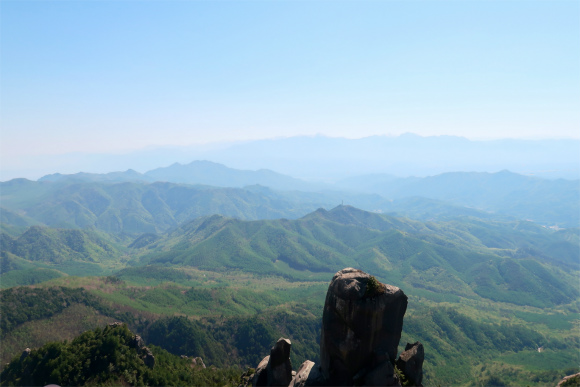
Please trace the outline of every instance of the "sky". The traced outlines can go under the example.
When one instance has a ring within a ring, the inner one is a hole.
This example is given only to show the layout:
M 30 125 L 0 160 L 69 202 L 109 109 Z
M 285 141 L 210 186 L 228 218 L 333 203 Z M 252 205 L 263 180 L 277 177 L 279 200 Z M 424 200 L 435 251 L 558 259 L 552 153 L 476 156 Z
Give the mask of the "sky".
M 580 138 L 580 1 L 307 1 L 2 1 L 0 8 L 0 168 L 10 168 L 28 158 L 71 153 L 119 153 L 151 147 L 323 134 L 334 137 L 359 138 L 374 135 L 394 136 L 409 132 L 423 136 L 452 135 L 476 139 L 521 138 Z

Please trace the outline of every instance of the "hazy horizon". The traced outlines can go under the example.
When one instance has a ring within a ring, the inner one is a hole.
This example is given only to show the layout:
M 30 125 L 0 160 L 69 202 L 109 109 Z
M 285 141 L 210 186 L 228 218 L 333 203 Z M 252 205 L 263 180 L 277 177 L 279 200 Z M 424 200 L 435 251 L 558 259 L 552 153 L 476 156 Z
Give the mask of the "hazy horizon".
M 396 137 L 409 132 L 423 137 L 456 136 L 472 140 L 515 139 L 580 139 L 580 71 L 579 3 L 571 1 L 542 2 L 432 1 L 402 2 L 250 2 L 117 2 L 3 1 L 0 17 L 1 85 L 0 177 L 39 177 L 45 173 L 106 172 L 131 168 L 142 171 L 171 163 L 194 161 L 198 156 L 181 151 L 186 147 L 205 151 L 241 143 L 309 136 L 364 139 L 370 136 Z M 177 148 L 174 160 L 164 157 L 141 162 L 128 161 L 131 156 Z M 235 168 L 269 168 L 268 163 L 244 161 L 238 165 L 225 157 L 213 159 Z M 555 168 L 548 165 L 524 169 Z
M 320 135 L 246 141 L 217 142 L 192 146 L 151 146 L 131 152 L 103 153 L 86 153 L 80 152 L 58 155 L 44 155 L 15 159 L 12 169 L 3 166 L 0 172 L 0 182 L 16 178 L 26 178 L 32 180 L 51 174 L 100 173 L 119 172 L 131 169 L 141 173 L 178 163 L 185 164 L 199 160 L 205 160 L 221 164 L 233 169 L 248 170 L 269 169 L 282 174 L 313 181 L 335 181 L 343 178 L 368 174 L 384 173 L 402 177 L 412 176 L 423 177 L 448 172 L 495 172 L 506 170 L 521 174 L 550 178 L 577 179 L 580 171 L 576 149 L 580 147 L 580 140 L 571 139 L 535 140 L 504 139 L 498 140 L 473 140 L 456 136 L 421 136 L 411 133 L 396 136 L 371 136 L 353 139 Z
M 2 165 L 16 157 L 77 152 L 102 153 L 135 150 L 146 147 L 314 135 L 351 138 L 412 132 L 423 136 L 452 135 L 475 139 L 516 138 L 580 138 L 580 100 L 578 64 L 580 60 L 579 3 L 572 1 L 541 2 L 431 1 L 405 2 L 116 2 L 4 1 L 1 14 L 2 124 Z

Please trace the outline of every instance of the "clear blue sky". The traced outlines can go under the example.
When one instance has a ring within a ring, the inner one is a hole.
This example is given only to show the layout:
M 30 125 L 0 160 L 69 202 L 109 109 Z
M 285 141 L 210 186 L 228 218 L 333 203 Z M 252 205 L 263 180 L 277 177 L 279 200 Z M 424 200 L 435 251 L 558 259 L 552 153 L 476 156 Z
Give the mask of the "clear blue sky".
M 580 1 L 101 1 L 1 1 L 1 157 L 2 165 L 10 165 L 15 159 L 32 155 L 74 152 L 115 152 L 151 146 L 320 134 L 356 138 L 377 134 L 396 135 L 409 131 L 424 136 L 446 134 L 478 139 L 580 137 Z

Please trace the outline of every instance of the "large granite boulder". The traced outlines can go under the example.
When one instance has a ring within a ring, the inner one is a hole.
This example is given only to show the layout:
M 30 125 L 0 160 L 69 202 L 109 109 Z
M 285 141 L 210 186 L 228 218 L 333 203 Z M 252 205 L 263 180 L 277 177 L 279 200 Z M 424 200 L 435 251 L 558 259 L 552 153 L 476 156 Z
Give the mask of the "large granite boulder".
M 395 362 L 403 324 L 403 319 L 407 306 L 407 297 L 400 289 L 394 286 L 382 284 L 369 274 L 353 268 L 346 268 L 336 273 L 331 282 L 327 293 L 323 315 L 320 350 L 321 370 L 327 384 L 337 386 L 354 384 L 356 375 L 356 384 L 373 385 L 386 385 L 393 383 L 394 371 L 393 366 Z M 377 380 L 376 369 L 390 373 L 381 380 Z M 373 380 L 366 380 L 367 373 Z
M 409 385 L 418 387 L 422 386 L 422 379 L 423 375 L 422 370 L 422 366 L 424 359 L 424 350 L 423 346 L 419 341 L 412 344 L 408 342 L 403 353 L 402 352 L 396 362 L 396 365 L 403 374 Z
M 407 304 L 407 297 L 399 288 L 381 283 L 372 276 L 359 270 L 347 268 L 336 273 L 329 285 L 323 315 L 320 349 L 320 364 L 307 360 L 300 367 L 296 373 L 292 372 L 289 358 L 290 348 L 290 340 L 280 338 L 269 354 L 261 361 L 251 379 L 253 386 L 288 386 L 292 387 L 364 385 L 369 386 L 402 386 L 395 370 L 395 361 Z M 423 346 L 416 342 L 419 346 L 408 348 L 409 356 L 414 362 L 407 360 L 409 367 L 413 369 L 414 381 L 420 384 L 422 376 Z M 245 386 L 249 378 L 241 380 L 241 385 Z

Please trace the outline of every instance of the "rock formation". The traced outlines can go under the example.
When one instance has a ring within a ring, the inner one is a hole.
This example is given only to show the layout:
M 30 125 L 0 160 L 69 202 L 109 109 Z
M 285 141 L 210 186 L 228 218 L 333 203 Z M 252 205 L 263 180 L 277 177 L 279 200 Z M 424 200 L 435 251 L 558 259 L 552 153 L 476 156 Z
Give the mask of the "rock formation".
M 145 365 L 151 369 L 153 369 L 155 365 L 155 358 L 153 354 L 149 348 L 147 347 L 143 347 L 141 351 L 142 351 L 142 356 L 140 357 L 144 360 Z
M 144 340 L 138 335 L 133 335 L 131 342 L 131 346 L 137 349 L 137 351 L 140 355 L 144 362 L 149 368 L 153 369 L 155 364 L 155 358 L 153 354 L 149 348 L 145 346 Z M 109 326 L 113 326 L 110 323 Z M 117 323 L 112 323 L 115 324 Z
M 31 349 L 30 348 L 26 348 L 22 353 L 20 359 L 20 361 L 22 361 L 30 355 L 31 351 Z
M 145 347 L 145 345 L 144 341 L 141 337 L 140 335 L 134 335 L 132 338 L 131 345 L 132 347 L 137 349 L 140 350 Z
M 580 373 L 575 373 L 577 374 L 570 375 L 563 378 L 557 385 L 557 387 L 572 387 L 580 385 Z
M 289 358 L 290 354 L 291 343 L 290 340 L 281 337 L 271 349 L 270 355 L 265 357 L 258 366 L 252 381 L 252 386 L 288 386 L 292 379 L 292 366 Z
M 201 357 L 194 357 L 196 358 L 192 358 L 192 367 L 196 368 L 200 368 L 205 369 L 206 367 L 206 366 Z
M 422 386 L 422 366 L 424 359 L 424 350 L 423 346 L 420 342 L 416 342 L 413 344 L 407 343 L 405 350 L 399 357 L 396 362 L 397 367 L 405 376 L 409 385 L 417 386 L 418 387 Z
M 378 282 L 373 276 L 352 268 L 346 268 L 336 273 L 328 288 L 323 314 L 320 349 L 321 365 L 308 360 L 301 365 L 297 372 L 293 375 L 289 358 L 291 344 L 289 340 L 281 338 L 258 366 L 252 378 L 245 378 L 255 386 L 292 386 L 290 387 L 363 385 L 372 386 L 402 386 L 395 370 L 395 363 L 401 364 L 404 381 L 420 387 L 422 380 L 422 365 L 424 357 L 423 347 L 420 343 L 408 344 L 406 350 L 397 361 L 397 349 L 401 335 L 403 319 L 407 306 L 407 297 L 399 288 Z

